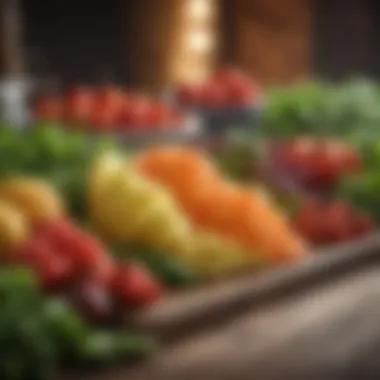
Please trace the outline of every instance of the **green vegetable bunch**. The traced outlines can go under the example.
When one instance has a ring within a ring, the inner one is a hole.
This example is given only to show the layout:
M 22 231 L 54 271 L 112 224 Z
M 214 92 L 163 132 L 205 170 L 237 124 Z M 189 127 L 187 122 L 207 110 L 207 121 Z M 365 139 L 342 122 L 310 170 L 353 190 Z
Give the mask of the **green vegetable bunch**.
M 152 340 L 121 331 L 99 331 L 91 329 L 77 313 L 65 302 L 53 299 L 45 298 L 40 291 L 35 276 L 29 271 L 22 268 L 2 268 L 0 272 L 0 376 L 1 380 L 41 380 L 50 379 L 61 363 L 68 362 L 72 365 L 82 365 L 91 364 L 103 365 L 140 359 L 150 355 L 155 349 L 155 344 Z
M 380 122 L 380 95 L 378 86 L 370 81 L 356 79 L 340 85 L 336 85 L 319 82 L 312 82 L 287 89 L 274 91 L 268 95 L 267 105 L 263 115 L 263 128 L 266 135 L 277 137 L 292 137 L 299 134 L 334 135 L 341 136 L 355 132 L 359 129 L 366 134 L 376 133 Z

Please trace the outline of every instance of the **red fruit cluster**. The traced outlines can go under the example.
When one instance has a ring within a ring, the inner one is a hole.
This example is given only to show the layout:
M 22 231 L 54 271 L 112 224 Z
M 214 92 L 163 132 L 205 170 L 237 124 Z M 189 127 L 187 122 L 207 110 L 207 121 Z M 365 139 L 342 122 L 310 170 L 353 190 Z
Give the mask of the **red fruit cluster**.
M 37 275 L 46 291 L 52 292 L 73 291 L 80 294 L 83 289 L 86 293 L 81 299 L 80 305 L 92 304 L 92 290 L 95 289 L 97 294 L 101 294 L 108 299 L 110 304 L 117 304 L 129 308 L 143 307 L 153 302 L 160 297 L 162 289 L 160 285 L 152 275 L 144 269 L 134 264 L 120 265 L 111 257 L 103 244 L 97 239 L 70 222 L 61 220 L 49 223 L 38 230 L 22 250 L 15 252 L 13 257 L 15 262 L 32 268 Z M 94 302 L 100 302 L 98 297 Z M 96 305 L 93 305 L 92 309 L 96 309 Z
M 342 142 L 331 140 L 317 140 L 306 138 L 299 138 L 291 141 L 274 145 L 271 152 L 275 155 L 277 160 L 295 180 L 301 187 L 310 190 L 329 190 L 337 181 L 343 175 L 359 171 L 362 165 L 361 157 L 353 148 Z
M 293 222 L 296 229 L 303 237 L 315 245 L 319 245 L 335 243 L 347 241 L 362 237 L 374 231 L 374 223 L 368 214 L 353 210 L 347 203 L 338 201 L 332 202 L 320 202 L 313 200 L 307 200 L 301 204 L 294 216 Z
M 43 97 L 37 100 L 35 107 L 35 116 L 38 120 L 59 122 L 74 127 L 86 128 L 92 131 L 104 132 L 137 131 L 156 131 L 177 129 L 183 126 L 183 119 L 181 115 L 169 106 L 163 103 L 140 94 L 128 93 L 120 89 L 112 87 L 106 87 L 94 89 L 84 88 L 77 87 L 71 90 L 62 97 Z
M 205 108 L 234 108 L 251 106 L 257 104 L 262 98 L 261 90 L 251 80 L 251 79 L 236 69 L 229 68 L 225 68 L 220 70 L 206 82 L 199 84 L 184 84 L 180 86 L 177 96 L 180 104 L 186 106 L 193 106 Z

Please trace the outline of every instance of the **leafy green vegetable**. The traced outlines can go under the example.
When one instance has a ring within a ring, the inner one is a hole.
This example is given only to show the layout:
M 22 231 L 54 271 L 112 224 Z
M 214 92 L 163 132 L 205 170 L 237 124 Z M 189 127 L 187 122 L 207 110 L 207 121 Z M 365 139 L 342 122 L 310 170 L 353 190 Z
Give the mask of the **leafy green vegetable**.
M 344 135 L 361 130 L 361 133 L 377 133 L 377 129 L 380 122 L 380 92 L 378 87 L 375 83 L 360 79 L 355 79 L 341 85 L 334 85 L 321 82 L 313 82 L 286 89 L 273 91 L 269 94 L 266 108 L 263 113 L 263 130 L 266 135 L 278 137 L 290 137 L 301 134 L 332 135 Z
M 50 379 L 60 363 L 69 360 L 71 364 L 80 365 L 91 363 L 105 364 L 120 361 L 130 361 L 143 358 L 154 352 L 156 347 L 155 342 L 147 338 L 132 334 L 128 332 L 112 331 L 100 331 L 92 330 L 72 308 L 63 301 L 45 298 L 38 286 L 36 279 L 32 273 L 25 269 L 13 268 L 2 268 L 0 272 L 0 376 L 1 380 L 19 380 L 32 379 L 39 380 Z

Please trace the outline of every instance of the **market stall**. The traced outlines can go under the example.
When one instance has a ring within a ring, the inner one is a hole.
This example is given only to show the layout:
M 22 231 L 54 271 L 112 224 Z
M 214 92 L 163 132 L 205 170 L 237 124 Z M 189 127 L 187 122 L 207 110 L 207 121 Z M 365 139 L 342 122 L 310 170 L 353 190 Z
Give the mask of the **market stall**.
M 280 90 L 264 90 L 257 81 L 238 68 L 221 66 L 199 80 L 184 80 L 157 95 L 113 83 L 46 91 L 38 89 L 28 104 L 30 117 L 22 122 L 5 111 L 1 113 L 0 144 L 0 295 L 4 301 L 0 305 L 0 347 L 10 346 L 0 357 L 0 377 L 5 380 L 23 378 L 48 379 L 58 374 L 95 378 L 93 373 L 102 371 L 101 380 L 122 377 L 145 379 L 152 373 L 167 379 L 199 377 L 212 370 L 218 379 L 217 361 L 225 361 L 230 376 L 240 362 L 248 371 L 260 371 L 257 362 L 263 353 L 256 347 L 274 344 L 282 335 L 289 340 L 294 332 L 290 310 L 294 306 L 298 323 L 305 323 L 302 300 L 295 307 L 291 299 L 319 291 L 327 297 L 329 282 L 335 280 L 339 299 L 344 273 L 356 278 L 363 267 L 370 275 L 364 287 L 374 279 L 380 250 L 378 231 L 380 204 L 378 200 L 380 159 L 379 110 L 380 95 L 376 84 L 356 80 L 338 86 L 316 81 Z M 277 335 L 260 336 L 260 314 L 264 328 L 270 330 L 283 312 L 287 323 Z M 242 344 L 247 344 L 241 360 L 230 352 Z M 20 102 L 11 106 L 18 116 L 24 107 Z M 358 297 L 365 293 L 358 280 Z M 10 105 L 4 101 L 4 110 L 9 111 Z M 3 76 L 8 79 L 11 64 Z M 279 311 L 265 314 L 272 307 Z M 352 297 L 345 305 L 352 305 Z

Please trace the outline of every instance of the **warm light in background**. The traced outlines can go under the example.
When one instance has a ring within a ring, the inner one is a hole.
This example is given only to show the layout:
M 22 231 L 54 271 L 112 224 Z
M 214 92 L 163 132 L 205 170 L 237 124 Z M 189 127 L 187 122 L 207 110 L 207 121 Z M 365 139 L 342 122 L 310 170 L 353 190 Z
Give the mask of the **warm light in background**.
M 181 0 L 182 4 L 180 25 L 180 29 L 178 35 L 177 46 L 173 57 L 171 75 L 175 82 L 194 81 L 200 81 L 209 75 L 212 69 L 215 57 L 217 45 L 216 30 L 217 4 L 217 0 Z
M 188 33 L 187 43 L 190 51 L 196 54 L 205 54 L 209 53 L 212 49 L 214 44 L 213 45 L 214 40 L 212 35 L 206 31 L 196 31 Z
M 186 10 L 186 12 L 191 19 L 199 21 L 208 19 L 212 14 L 212 1 L 208 0 L 188 0 Z

